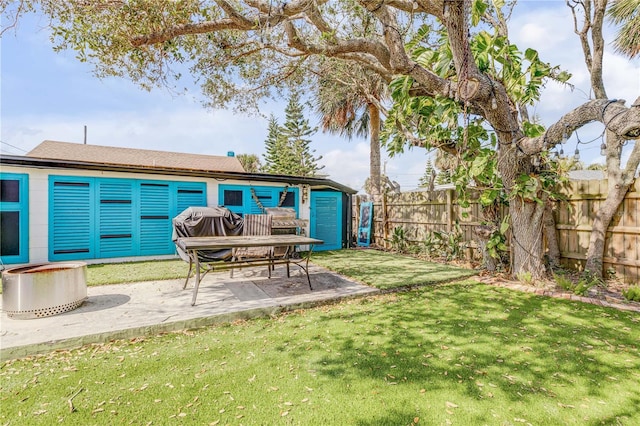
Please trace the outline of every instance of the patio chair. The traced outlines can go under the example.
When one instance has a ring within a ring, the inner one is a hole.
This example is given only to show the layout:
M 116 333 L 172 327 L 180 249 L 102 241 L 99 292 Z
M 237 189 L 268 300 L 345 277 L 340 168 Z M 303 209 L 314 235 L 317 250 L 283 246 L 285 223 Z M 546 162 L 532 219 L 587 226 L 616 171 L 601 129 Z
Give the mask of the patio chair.
M 245 214 L 242 236 L 262 235 L 272 235 L 272 216 L 264 214 Z M 232 261 L 253 260 L 266 260 L 269 262 L 267 266 L 269 279 L 271 275 L 272 266 L 270 262 L 273 258 L 273 247 L 243 247 L 232 249 Z M 231 277 L 233 277 L 233 269 L 231 269 Z

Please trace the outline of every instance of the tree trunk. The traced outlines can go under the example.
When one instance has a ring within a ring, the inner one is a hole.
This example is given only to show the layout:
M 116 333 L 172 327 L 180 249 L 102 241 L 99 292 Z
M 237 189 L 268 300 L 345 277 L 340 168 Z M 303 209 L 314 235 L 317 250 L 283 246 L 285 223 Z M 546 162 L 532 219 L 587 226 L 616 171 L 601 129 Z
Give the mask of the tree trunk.
M 370 121 L 370 183 L 372 195 L 374 199 L 381 194 L 381 165 L 380 140 L 380 112 L 375 104 L 370 103 L 368 106 L 368 110 Z
M 532 174 L 534 170 L 529 157 L 522 156 L 516 144 L 511 143 L 511 139 L 507 137 L 499 140 L 501 145 L 498 154 L 498 167 L 506 193 L 510 194 L 509 213 L 511 220 L 511 228 L 512 234 L 510 247 L 511 251 L 511 275 L 516 278 L 523 273 L 530 274 L 532 279 L 539 280 L 546 277 L 546 269 L 544 261 L 543 224 L 546 197 L 542 194 L 533 194 L 542 199 L 542 203 L 529 199 L 525 199 L 519 192 L 513 195 L 512 191 L 516 190 L 516 183 L 519 176 Z
M 545 205 L 544 217 L 543 221 L 544 225 L 544 234 L 546 238 L 547 248 L 547 255 L 550 268 L 557 268 L 560 264 L 560 252 L 558 242 L 555 219 L 553 213 L 552 201 L 547 201 Z
M 544 206 L 536 202 L 524 202 L 519 197 L 511 201 L 509 209 L 512 223 L 512 241 L 511 248 L 513 252 L 513 267 L 512 274 L 516 277 L 522 273 L 530 273 L 533 280 L 545 278 L 546 273 L 543 256 L 543 241 L 542 234 Z
M 640 144 L 637 140 L 627 160 L 626 168 L 622 171 L 620 156 L 621 148 L 624 141 L 607 130 L 607 142 L 606 153 L 608 188 L 607 197 L 596 214 L 593 222 L 586 262 L 585 269 L 598 278 L 602 278 L 603 260 L 606 232 L 614 215 L 633 182 L 640 163 Z M 640 105 L 640 97 L 634 102 Z
M 625 185 L 610 176 L 609 179 L 609 188 L 607 197 L 595 216 L 590 237 L 589 246 L 586 259 L 585 270 L 589 272 L 594 276 L 601 279 L 603 275 L 603 262 L 606 232 L 616 211 L 627 193 L 629 185 Z

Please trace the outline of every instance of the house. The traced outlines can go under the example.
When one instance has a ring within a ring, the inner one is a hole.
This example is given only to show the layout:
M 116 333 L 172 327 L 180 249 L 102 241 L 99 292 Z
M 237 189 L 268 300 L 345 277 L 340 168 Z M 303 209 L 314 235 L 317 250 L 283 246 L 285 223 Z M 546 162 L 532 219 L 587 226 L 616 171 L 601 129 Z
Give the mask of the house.
M 306 234 L 326 241 L 315 250 L 339 249 L 349 244 L 351 195 L 357 191 L 328 179 L 246 173 L 232 151 L 226 156 L 214 156 L 79 144 L 66 142 L 44 141 L 25 156 L 4 155 L 0 159 L 0 258 L 4 265 L 55 261 L 82 260 L 92 263 L 125 260 L 171 257 L 175 255 L 175 247 L 171 240 L 172 218 L 189 206 L 224 206 L 238 214 L 259 213 L 266 207 L 289 207 L 295 209 L 299 218 L 308 220 Z

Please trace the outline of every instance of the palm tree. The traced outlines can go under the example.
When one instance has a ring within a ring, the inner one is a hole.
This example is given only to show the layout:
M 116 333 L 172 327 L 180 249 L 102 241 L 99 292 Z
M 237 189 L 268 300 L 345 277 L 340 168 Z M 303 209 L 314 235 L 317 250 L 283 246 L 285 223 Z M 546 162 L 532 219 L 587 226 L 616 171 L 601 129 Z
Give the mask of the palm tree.
M 320 69 L 316 96 L 316 107 L 321 119 L 321 126 L 324 131 L 346 136 L 350 139 L 354 136 L 364 137 L 369 136 L 370 144 L 370 184 L 372 196 L 379 195 L 381 191 L 381 166 L 380 143 L 381 117 L 383 110 L 381 103 L 388 95 L 388 87 L 386 82 L 378 75 L 364 68 L 336 60 L 327 60 Z
M 258 155 L 254 154 L 238 154 L 237 157 L 244 169 L 248 173 L 258 173 L 262 166 Z
M 636 0 L 614 0 L 608 10 L 608 17 L 613 23 L 620 26 L 618 34 L 614 43 L 615 49 L 620 53 L 631 58 L 640 56 L 640 1 Z

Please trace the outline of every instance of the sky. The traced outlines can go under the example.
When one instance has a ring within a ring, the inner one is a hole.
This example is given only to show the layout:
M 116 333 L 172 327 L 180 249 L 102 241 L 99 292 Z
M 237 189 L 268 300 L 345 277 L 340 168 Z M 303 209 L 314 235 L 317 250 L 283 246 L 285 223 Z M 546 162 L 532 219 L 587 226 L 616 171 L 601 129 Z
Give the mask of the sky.
M 142 90 L 126 79 L 110 78 L 101 80 L 93 76 L 91 64 L 78 62 L 73 51 L 53 52 L 44 18 L 27 14 L 16 29 L 7 31 L 0 41 L 0 144 L 2 155 L 23 155 L 45 140 L 83 143 L 86 125 L 88 144 L 213 155 L 226 155 L 228 151 L 262 155 L 267 134 L 268 114 L 273 113 L 283 123 L 286 100 L 264 103 L 261 110 L 265 117 L 244 115 L 228 110 L 211 110 L 202 107 L 200 93 L 177 95 L 166 89 Z M 544 1 L 520 1 L 510 22 L 510 38 L 523 52 L 528 46 L 538 50 L 542 59 L 572 73 L 573 89 L 553 83 L 547 85 L 540 101 L 532 111 L 547 127 L 562 115 L 590 98 L 589 80 L 578 39 L 574 32 L 570 11 L 563 0 Z M 366 139 L 345 139 L 317 131 L 310 146 L 323 158 L 319 162 L 330 179 L 361 191 L 369 172 L 369 145 Z M 605 30 L 607 45 L 604 61 L 604 78 L 608 96 L 613 99 L 626 99 L 629 106 L 640 94 L 640 60 L 632 61 L 614 54 L 610 44 L 616 34 L 613 28 Z M 425 169 L 426 160 L 432 155 L 423 149 L 415 148 L 392 158 L 383 154 L 384 172 L 404 190 L 415 189 Z M 577 136 L 582 142 L 593 141 L 579 146 L 582 161 L 586 164 L 605 162 L 599 154 L 602 125 L 592 124 L 574 133 L 564 147 L 565 154 L 572 154 L 576 148 Z M 318 126 L 316 113 L 306 110 L 311 126 Z M 628 145 L 623 157 L 631 151 Z

